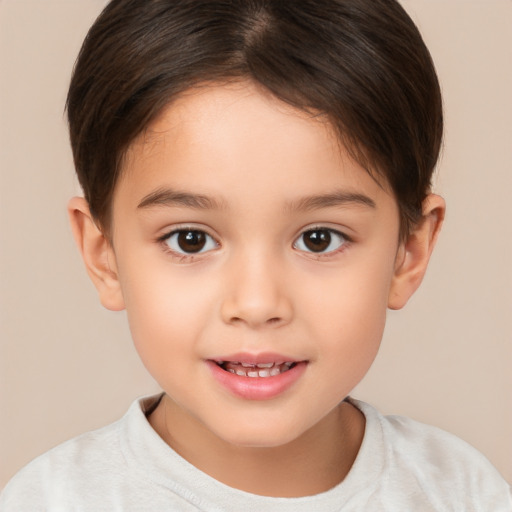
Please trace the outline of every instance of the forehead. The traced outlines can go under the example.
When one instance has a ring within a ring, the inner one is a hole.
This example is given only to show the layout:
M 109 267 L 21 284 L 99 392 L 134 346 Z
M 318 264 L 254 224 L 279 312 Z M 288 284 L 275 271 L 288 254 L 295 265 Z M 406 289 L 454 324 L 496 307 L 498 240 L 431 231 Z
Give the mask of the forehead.
M 308 187 L 318 188 L 323 182 L 328 189 L 337 178 L 341 186 L 357 189 L 362 186 L 373 189 L 386 189 L 375 182 L 362 167 L 354 161 L 336 135 L 326 116 L 298 110 L 272 96 L 269 92 L 247 81 L 221 85 L 203 84 L 187 91 L 165 108 L 158 117 L 132 144 L 127 153 L 117 193 L 141 194 L 158 186 L 191 187 L 200 193 L 204 189 L 221 197 L 240 191 L 240 185 L 245 185 L 254 194 L 261 192 L 269 196 L 287 196 L 287 200 L 293 201 L 295 193 L 306 194 Z
M 289 140 L 305 135 L 306 130 L 312 145 L 321 142 L 333 147 L 340 144 L 326 115 L 318 112 L 309 113 L 295 108 L 273 96 L 268 90 L 250 81 L 234 81 L 226 84 L 208 83 L 199 84 L 181 94 L 162 110 L 158 116 L 130 146 L 129 153 L 149 158 L 155 149 L 164 149 L 169 143 L 184 150 L 191 145 L 221 149 L 227 143 L 234 149 L 242 136 L 250 135 L 255 144 L 264 143 L 269 144 L 270 140 L 267 135 L 271 131 L 287 130 Z M 313 128 L 321 137 L 310 138 Z M 276 145 L 284 142 L 275 138 Z M 297 152 L 297 145 L 289 149 Z

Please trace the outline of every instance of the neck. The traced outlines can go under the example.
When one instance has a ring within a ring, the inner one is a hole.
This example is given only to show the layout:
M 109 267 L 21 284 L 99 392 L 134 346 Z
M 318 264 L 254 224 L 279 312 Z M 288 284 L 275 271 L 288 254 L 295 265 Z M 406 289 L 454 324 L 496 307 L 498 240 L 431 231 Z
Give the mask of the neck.
M 166 394 L 149 419 L 150 423 L 164 441 L 186 460 L 202 471 L 228 486 L 258 495 L 278 497 L 298 497 L 312 495 L 327 491 L 342 481 L 348 473 L 356 457 L 363 438 L 365 421 L 363 414 L 348 402 L 343 402 L 313 427 L 291 442 L 277 447 L 250 447 L 234 445 L 226 442 L 192 419 L 180 417 L 175 403 Z

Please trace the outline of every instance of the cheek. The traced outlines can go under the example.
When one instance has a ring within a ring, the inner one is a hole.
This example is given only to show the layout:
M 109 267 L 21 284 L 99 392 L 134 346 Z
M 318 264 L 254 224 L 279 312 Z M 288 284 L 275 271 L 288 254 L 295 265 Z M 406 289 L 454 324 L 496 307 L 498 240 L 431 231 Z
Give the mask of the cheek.
M 373 361 L 381 340 L 385 324 L 389 290 L 393 274 L 392 269 L 392 258 L 374 258 L 351 265 L 318 279 L 318 275 L 310 284 L 309 300 L 304 299 L 303 304 L 308 304 L 308 317 L 312 319 L 311 325 L 316 330 L 314 337 L 323 340 L 330 345 L 326 353 L 335 354 L 339 357 L 349 357 L 354 362 Z
M 205 282 L 197 276 L 191 276 L 190 273 L 173 271 L 169 266 L 155 264 L 149 267 L 142 268 L 134 266 L 129 273 L 131 279 L 124 281 L 123 292 L 130 329 L 135 346 L 146 366 L 157 365 L 165 359 L 172 361 L 182 351 L 193 351 L 200 347 L 201 335 L 212 314 L 212 293 Z

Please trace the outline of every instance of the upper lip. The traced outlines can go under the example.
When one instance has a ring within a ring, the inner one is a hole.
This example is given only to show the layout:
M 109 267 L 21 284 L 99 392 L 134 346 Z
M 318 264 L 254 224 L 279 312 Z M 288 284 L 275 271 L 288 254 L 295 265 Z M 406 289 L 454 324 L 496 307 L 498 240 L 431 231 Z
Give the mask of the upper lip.
M 286 355 L 268 352 L 254 354 L 246 353 L 238 353 L 212 358 L 211 360 L 217 363 L 224 362 L 234 362 L 250 364 L 265 364 L 272 363 L 299 362 L 304 360 Z

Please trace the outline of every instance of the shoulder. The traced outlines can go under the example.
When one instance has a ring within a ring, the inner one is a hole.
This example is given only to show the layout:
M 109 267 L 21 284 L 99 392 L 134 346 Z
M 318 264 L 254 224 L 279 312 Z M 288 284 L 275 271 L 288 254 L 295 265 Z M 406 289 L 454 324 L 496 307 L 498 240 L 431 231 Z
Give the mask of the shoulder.
M 464 504 L 464 510 L 491 510 L 495 512 L 510 512 L 512 508 L 512 499 L 510 487 L 483 454 L 461 439 L 445 431 L 402 416 L 384 416 L 371 406 L 362 402 L 351 400 L 364 413 L 367 420 L 368 431 L 380 437 L 385 463 L 385 474 L 382 480 L 387 492 L 392 493 L 395 489 L 402 493 L 407 488 L 410 492 L 427 496 L 434 510 L 453 510 L 445 507 L 449 504 Z
M 131 481 L 129 467 L 126 463 L 122 440 L 128 425 L 137 422 L 144 414 L 141 410 L 141 401 L 135 401 L 123 418 L 105 427 L 81 435 L 53 448 L 35 459 L 17 473 L 8 484 L 0 496 L 0 511 L 49 510 L 77 510 L 77 503 L 85 496 L 91 505 L 98 501 L 98 510 L 102 509 L 101 501 L 109 489 L 123 487 Z
M 61 502 L 62 489 L 66 488 L 69 495 L 77 486 L 81 487 L 82 491 L 94 493 L 98 487 L 98 483 L 108 475 L 112 475 L 112 469 L 122 467 L 120 459 L 122 456 L 118 448 L 119 443 L 117 434 L 118 422 L 104 428 L 81 435 L 54 448 L 35 459 L 17 473 L 4 489 L 0 499 L 0 510 L 43 510 L 48 504 Z

